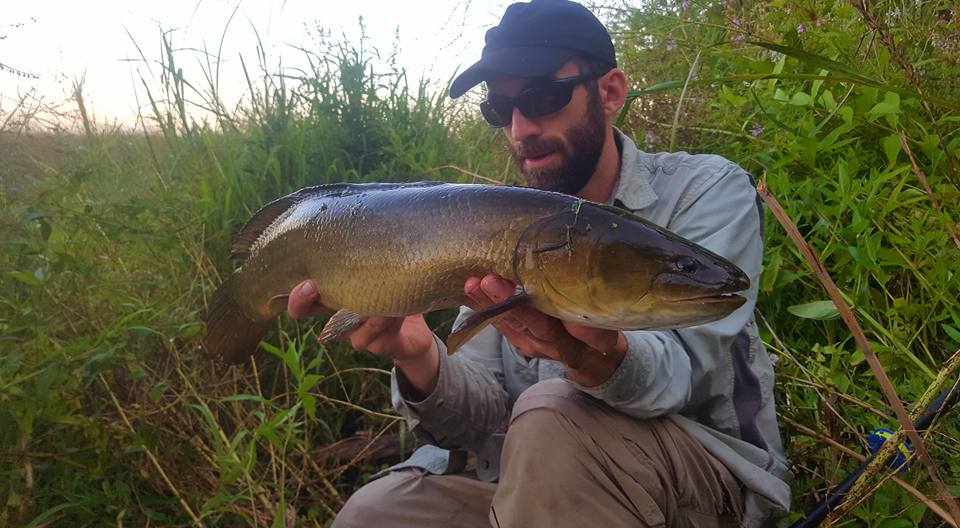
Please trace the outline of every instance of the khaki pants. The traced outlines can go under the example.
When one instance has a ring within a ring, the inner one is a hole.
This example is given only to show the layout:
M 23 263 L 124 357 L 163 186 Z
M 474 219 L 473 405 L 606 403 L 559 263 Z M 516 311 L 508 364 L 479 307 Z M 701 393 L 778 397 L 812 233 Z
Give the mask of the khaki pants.
M 401 527 L 602 527 L 735 527 L 742 514 L 742 498 L 739 483 L 719 461 L 668 418 L 637 420 L 620 413 L 576 390 L 564 380 L 548 380 L 535 385 L 521 395 L 515 406 L 503 449 L 499 484 L 480 481 L 469 475 L 433 475 L 417 469 L 398 470 L 365 485 L 348 500 L 332 525 L 336 528 Z

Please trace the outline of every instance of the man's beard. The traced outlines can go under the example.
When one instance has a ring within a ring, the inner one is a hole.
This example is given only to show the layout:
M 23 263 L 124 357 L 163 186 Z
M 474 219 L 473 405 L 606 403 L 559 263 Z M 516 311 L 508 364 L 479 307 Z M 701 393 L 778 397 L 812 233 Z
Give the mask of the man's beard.
M 541 189 L 573 195 L 580 191 L 591 178 L 595 170 L 605 143 L 605 119 L 597 89 L 590 89 L 588 99 L 585 120 L 568 128 L 565 134 L 567 145 L 558 138 L 532 138 L 525 140 L 519 145 L 510 144 L 510 150 L 529 186 Z M 556 151 L 560 158 L 559 164 L 551 167 L 524 169 L 523 160 L 528 157 L 535 157 Z

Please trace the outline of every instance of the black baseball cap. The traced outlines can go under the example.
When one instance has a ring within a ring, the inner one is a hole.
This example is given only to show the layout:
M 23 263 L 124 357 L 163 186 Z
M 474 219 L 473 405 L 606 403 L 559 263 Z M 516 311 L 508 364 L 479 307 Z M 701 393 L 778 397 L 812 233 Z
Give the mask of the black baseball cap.
M 549 75 L 575 56 L 580 56 L 605 63 L 612 68 L 617 66 L 613 44 L 608 32 L 601 22 L 584 6 L 568 0 L 534 0 L 528 3 L 514 3 L 507 8 L 499 24 L 487 31 L 481 59 L 456 77 L 450 87 L 450 96 L 455 99 L 477 84 L 486 80 L 493 74 L 503 74 L 516 77 L 533 78 Z

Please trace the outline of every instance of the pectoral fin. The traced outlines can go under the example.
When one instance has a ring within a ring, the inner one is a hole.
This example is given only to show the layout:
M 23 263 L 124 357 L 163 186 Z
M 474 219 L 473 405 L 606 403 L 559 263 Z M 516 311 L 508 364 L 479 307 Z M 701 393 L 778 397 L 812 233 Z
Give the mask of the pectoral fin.
M 318 337 L 318 339 L 322 344 L 332 340 L 340 339 L 353 330 L 365 321 L 366 317 L 346 309 L 341 309 L 334 314 L 325 325 Z
M 530 297 L 524 293 L 513 296 L 501 302 L 494 304 L 474 313 L 466 319 L 451 332 L 447 339 L 447 354 L 453 354 L 466 342 L 506 312 L 513 308 L 527 304 Z

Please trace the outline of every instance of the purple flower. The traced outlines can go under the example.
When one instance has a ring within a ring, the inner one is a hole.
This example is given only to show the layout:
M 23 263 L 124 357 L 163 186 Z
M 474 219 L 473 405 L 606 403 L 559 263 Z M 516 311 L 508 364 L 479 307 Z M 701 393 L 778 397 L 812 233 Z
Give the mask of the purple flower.
M 741 41 L 745 40 L 745 38 L 744 34 L 740 33 L 737 33 L 733 38 L 734 41 Z
M 764 127 L 760 124 L 758 123 L 754 123 L 753 127 L 751 128 L 750 133 L 753 137 L 757 137 L 764 131 Z
M 666 44 L 666 50 L 668 51 L 672 51 L 675 49 L 676 45 L 676 41 L 673 39 L 669 39 Z
M 796 31 L 799 33 L 804 33 L 806 30 L 805 24 L 801 23 L 797 26 Z
M 788 6 L 785 9 L 786 14 L 792 14 L 792 8 Z
M 682 8 L 683 10 L 687 10 L 689 8 L 690 4 L 690 0 L 683 0 L 682 4 Z

